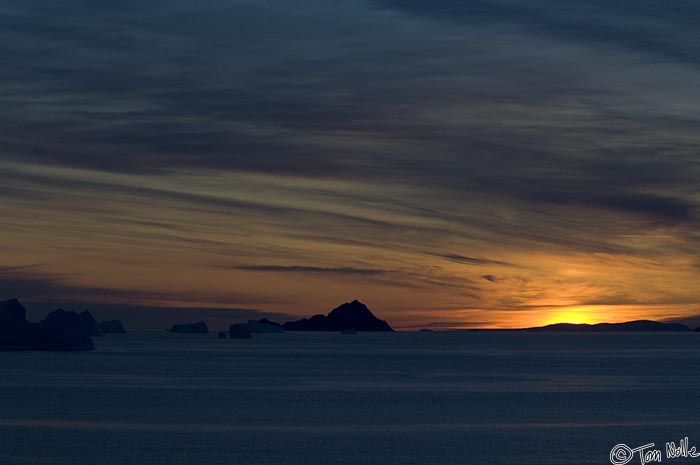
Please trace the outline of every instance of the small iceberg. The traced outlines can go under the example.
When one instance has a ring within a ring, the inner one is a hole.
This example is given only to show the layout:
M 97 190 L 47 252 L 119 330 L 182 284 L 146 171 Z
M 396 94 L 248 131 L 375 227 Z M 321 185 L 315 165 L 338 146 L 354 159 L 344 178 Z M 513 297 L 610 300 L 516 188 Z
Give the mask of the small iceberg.
M 228 333 L 230 339 L 248 339 L 252 338 L 252 334 L 247 324 L 235 324 L 230 326 Z

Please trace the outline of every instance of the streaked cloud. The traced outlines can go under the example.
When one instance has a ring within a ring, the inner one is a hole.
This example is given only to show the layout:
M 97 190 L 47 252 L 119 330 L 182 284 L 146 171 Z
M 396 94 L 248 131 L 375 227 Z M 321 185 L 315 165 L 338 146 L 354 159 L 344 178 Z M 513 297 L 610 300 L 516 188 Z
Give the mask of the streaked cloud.
M 307 266 L 286 266 L 264 265 L 251 265 L 247 266 L 235 266 L 230 268 L 246 271 L 271 272 L 294 273 L 318 273 L 325 274 L 348 275 L 373 276 L 390 273 L 388 270 L 372 269 L 344 268 L 345 267 L 335 268 L 330 268 Z
M 692 2 L 631 1 L 480 0 L 471 2 L 402 0 L 180 1 L 64 2 L 11 0 L 0 7 L 0 59 L 3 63 L 0 126 L 0 201 L 3 293 L 156 308 L 253 308 L 286 315 L 324 312 L 346 299 L 363 298 L 399 327 L 448 324 L 535 325 L 568 308 L 582 307 L 594 318 L 618 319 L 635 313 L 661 317 L 697 313 L 698 228 L 700 124 L 698 6 Z
M 452 261 L 469 265 L 479 266 L 498 265 L 509 265 L 508 263 L 496 260 L 492 260 L 488 259 L 465 256 L 453 253 L 443 254 L 433 254 L 432 255 L 436 256 Z

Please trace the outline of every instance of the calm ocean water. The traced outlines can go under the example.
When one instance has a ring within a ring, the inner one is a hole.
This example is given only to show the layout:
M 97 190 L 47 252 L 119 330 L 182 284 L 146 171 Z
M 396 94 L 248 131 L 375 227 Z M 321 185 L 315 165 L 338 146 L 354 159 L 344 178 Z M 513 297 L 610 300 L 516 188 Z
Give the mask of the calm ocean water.
M 634 447 L 653 442 L 659 447 L 687 436 L 700 447 L 700 334 L 534 334 L 481 332 L 473 333 L 313 334 L 256 335 L 253 340 L 219 340 L 212 336 L 147 333 L 97 338 L 98 351 L 85 353 L 0 353 L 0 464 L 107 465 L 349 464 L 453 465 L 464 464 L 607 464 L 611 448 L 620 442 Z M 700 459 L 664 459 L 664 463 L 698 463 Z

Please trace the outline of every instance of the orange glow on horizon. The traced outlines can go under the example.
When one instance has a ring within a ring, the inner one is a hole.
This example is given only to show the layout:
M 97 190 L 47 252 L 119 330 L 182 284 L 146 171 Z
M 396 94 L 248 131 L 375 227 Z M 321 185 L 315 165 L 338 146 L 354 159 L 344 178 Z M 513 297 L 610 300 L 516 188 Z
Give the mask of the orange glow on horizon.
M 555 306 L 551 305 L 539 307 L 501 309 L 471 309 L 451 310 L 448 314 L 458 316 L 463 323 L 455 321 L 447 325 L 435 325 L 434 329 L 455 330 L 478 329 L 520 329 L 544 326 L 561 323 L 578 324 L 620 323 L 638 320 L 650 320 L 662 322 L 672 320 L 683 320 L 697 315 L 693 305 L 683 304 L 653 304 L 587 305 Z M 416 330 L 426 326 L 421 320 L 421 312 L 417 310 L 413 315 L 407 315 L 409 320 L 399 321 L 392 325 L 395 329 L 406 330 Z M 383 314 L 393 324 L 392 314 Z M 474 324 L 473 321 L 482 321 L 482 324 Z
M 658 306 L 654 305 L 645 306 L 627 305 L 584 305 L 553 309 L 544 312 L 541 318 L 534 324 L 529 324 L 525 326 L 543 326 L 561 323 L 578 324 L 620 323 L 637 320 L 647 320 L 662 321 L 688 315 L 688 310 L 681 305 Z

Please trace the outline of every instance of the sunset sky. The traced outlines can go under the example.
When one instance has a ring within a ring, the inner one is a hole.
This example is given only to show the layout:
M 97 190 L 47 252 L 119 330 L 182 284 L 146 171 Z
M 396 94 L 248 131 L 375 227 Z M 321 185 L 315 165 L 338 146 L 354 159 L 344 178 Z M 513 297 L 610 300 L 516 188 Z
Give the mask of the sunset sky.
M 120 0 L 6 0 L 0 6 L 0 251 L 0 299 L 18 297 L 39 315 L 55 305 L 92 310 L 100 318 L 120 317 L 131 327 L 161 328 L 175 322 L 204 319 L 219 327 L 251 317 L 293 318 L 322 312 L 357 297 L 397 329 L 436 328 L 524 327 L 564 321 L 573 323 L 698 317 L 700 308 L 700 5 L 697 1 L 601 0 Z

